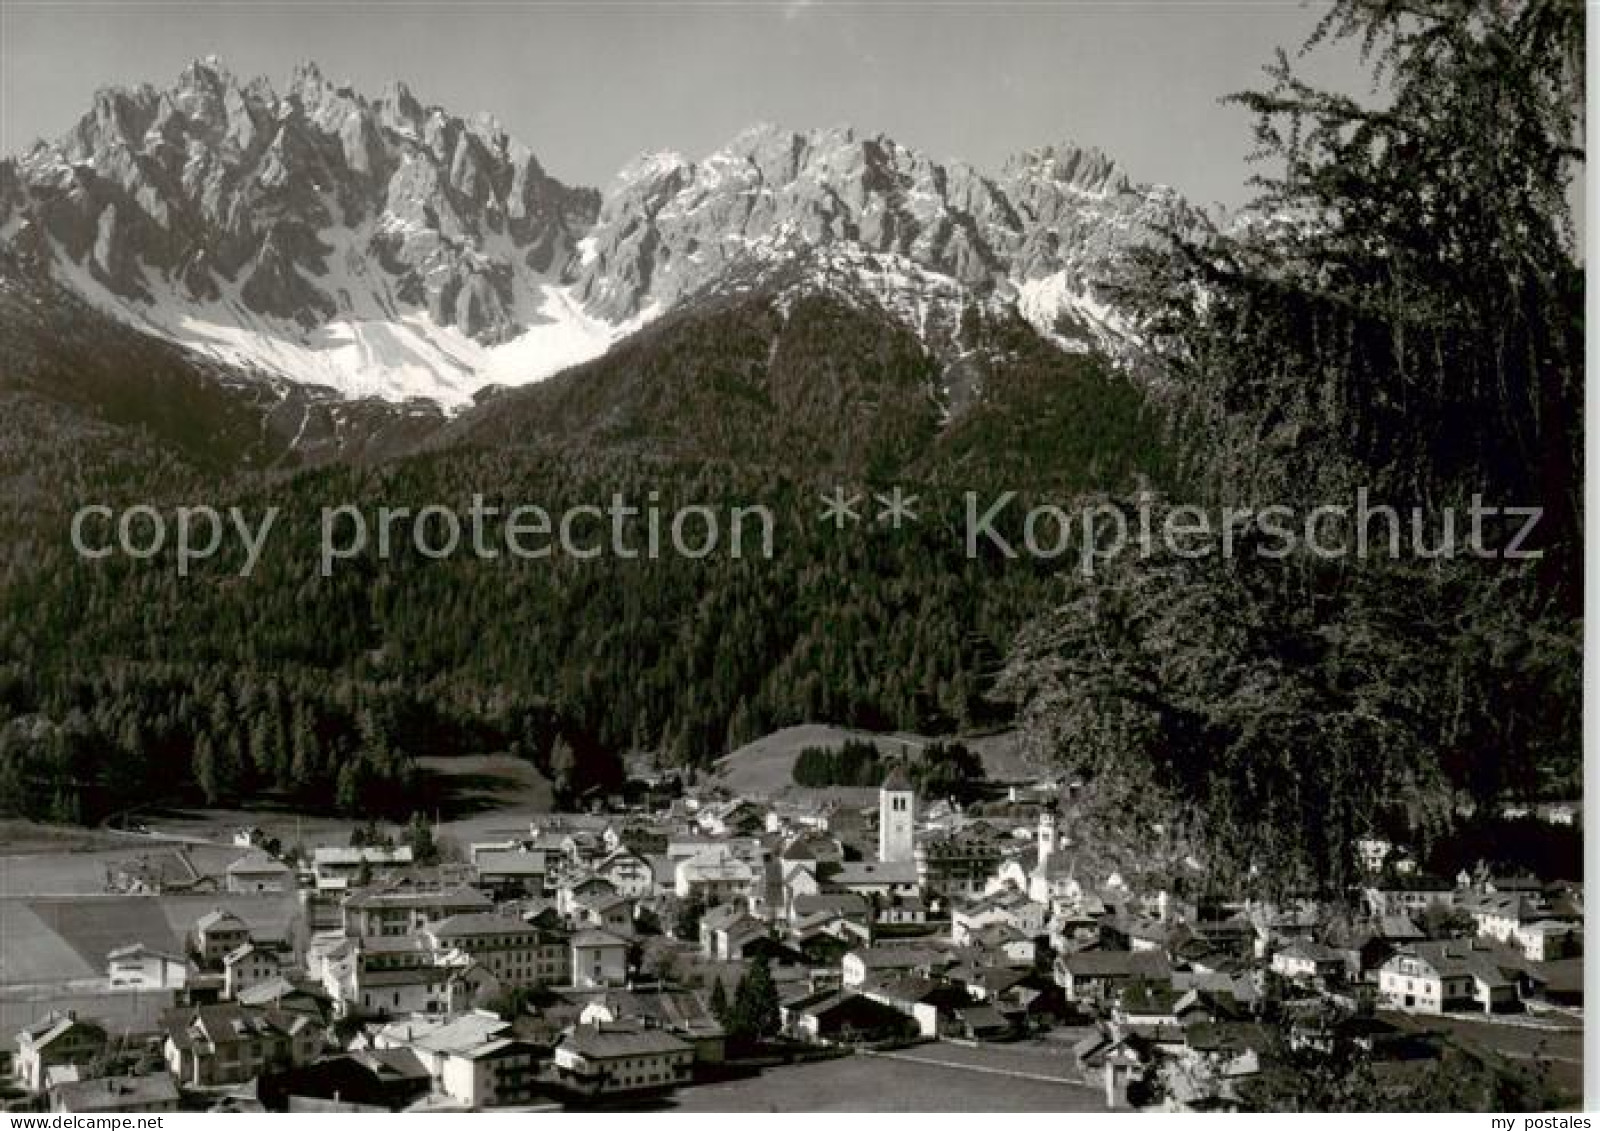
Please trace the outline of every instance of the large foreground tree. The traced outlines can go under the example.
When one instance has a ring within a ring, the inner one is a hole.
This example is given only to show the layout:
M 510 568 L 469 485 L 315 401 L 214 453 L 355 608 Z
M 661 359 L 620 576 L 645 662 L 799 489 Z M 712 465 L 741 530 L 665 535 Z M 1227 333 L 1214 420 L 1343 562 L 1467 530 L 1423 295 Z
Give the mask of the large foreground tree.
M 1375 500 L 1418 510 L 1431 533 L 1479 493 L 1492 505 L 1544 507 L 1534 564 L 1461 555 L 1421 560 L 1408 536 L 1398 559 L 1257 554 L 1260 531 L 1246 523 L 1231 556 L 1126 555 L 1089 576 L 1066 577 L 1064 599 L 1023 633 L 1003 679 L 1037 743 L 1090 781 L 1088 821 L 1115 836 L 1182 827 L 1211 884 L 1230 889 L 1344 891 L 1353 876 L 1353 841 L 1367 830 L 1427 838 L 1456 820 L 1464 804 L 1573 789 L 1578 775 L 1582 272 L 1575 259 L 1571 200 L 1582 157 L 1583 13 L 1580 4 L 1547 0 L 1466 4 L 1453 0 L 1337 0 L 1304 49 L 1359 48 L 1374 77 L 1369 99 L 1315 88 L 1281 52 L 1265 89 L 1234 96 L 1253 116 L 1265 172 L 1255 207 L 1226 227 L 1181 235 L 1138 259 L 1126 294 L 1143 309 L 1149 366 L 1167 390 L 1195 501 L 1215 507 L 1352 505 L 1361 487 Z M 1498 551 L 1521 524 L 1489 525 L 1484 544 Z

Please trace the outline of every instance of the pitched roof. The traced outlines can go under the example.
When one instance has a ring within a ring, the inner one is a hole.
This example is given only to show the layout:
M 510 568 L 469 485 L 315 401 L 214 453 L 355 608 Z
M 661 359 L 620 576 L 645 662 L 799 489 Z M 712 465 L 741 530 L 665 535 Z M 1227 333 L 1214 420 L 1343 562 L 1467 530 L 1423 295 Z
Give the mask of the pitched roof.
M 882 884 L 913 885 L 917 883 L 917 869 L 914 861 L 857 861 L 839 863 L 825 873 L 826 882 L 840 886 L 873 886 Z
M 287 865 L 262 853 L 247 853 L 226 867 L 226 873 L 233 875 L 249 874 L 254 875 L 260 874 L 285 875 L 291 871 Z
M 619 907 L 631 907 L 631 901 L 626 897 L 612 891 L 579 898 L 575 902 L 578 906 L 602 915 Z
M 239 917 L 229 910 L 217 908 L 203 916 L 196 922 L 196 930 L 209 931 L 217 928 L 234 929 L 248 929 L 245 923 Z
M 720 1030 L 720 1026 L 712 1016 L 704 1002 L 691 991 L 680 989 L 635 990 L 631 989 L 607 989 L 596 993 L 592 1001 L 604 1004 L 616 1018 L 642 1021 L 673 1030 L 706 1033 Z
M 162 1025 L 168 1037 L 180 1048 L 191 1048 L 198 1041 L 215 1045 L 262 1037 L 275 1033 L 287 1035 L 297 1034 L 313 1023 L 306 1016 L 270 1008 L 260 1009 L 225 1002 L 170 1010 L 163 1016 Z
M 891 946 L 864 947 L 850 952 L 868 970 L 904 970 L 950 963 L 952 959 L 948 952 L 924 948 Z
M 276 960 L 276 955 L 266 949 L 259 947 L 253 942 L 247 941 L 226 954 L 223 959 L 225 965 L 234 965 L 254 953 L 259 952 Z
M 472 913 L 453 915 L 429 927 L 427 931 L 439 938 L 480 937 L 507 934 L 528 934 L 531 929 L 529 924 L 520 918 L 491 912 Z
M 395 847 L 363 846 L 359 847 L 323 846 L 314 849 L 313 860 L 316 866 L 328 865 L 356 867 L 363 863 L 372 864 L 401 864 L 413 862 L 413 850 L 408 844 Z
M 1170 964 L 1164 955 L 1156 951 L 1085 950 L 1067 955 L 1057 961 L 1075 977 L 1170 977 Z
M 481 877 L 487 873 L 501 875 L 544 875 L 547 870 L 547 863 L 543 852 L 529 852 L 521 850 L 485 850 L 476 855 L 474 866 Z
M 626 947 L 628 941 L 610 932 L 598 929 L 581 930 L 572 937 L 572 945 L 576 947 Z
M 812 832 L 803 834 L 795 839 L 782 849 L 781 856 L 783 860 L 814 860 L 824 856 L 830 858 L 840 855 L 840 850 L 836 842 L 820 834 Z
M 393 907 L 411 907 L 456 909 L 464 911 L 486 910 L 495 906 L 492 899 L 473 888 L 461 885 L 448 889 L 422 889 L 401 885 L 386 888 L 364 890 L 347 897 L 343 906 L 354 909 Z
M 644 1028 L 578 1025 L 562 1038 L 561 1047 L 568 1048 L 590 1059 L 609 1059 L 634 1056 L 692 1052 L 694 1047 L 664 1030 Z
M 1408 957 L 1426 962 L 1442 978 L 1473 976 L 1492 986 L 1510 984 L 1513 975 L 1525 969 L 1520 958 L 1505 951 L 1499 951 L 1476 940 L 1438 940 L 1411 944 L 1400 949 L 1389 961 L 1395 962 Z
M 26 1035 L 35 1047 L 42 1047 L 56 1040 L 80 1026 L 104 1034 L 103 1028 L 96 1023 L 80 1019 L 69 1013 L 52 1010 L 43 1017 L 24 1028 L 19 1035 Z
M 859 893 L 842 891 L 795 895 L 793 902 L 793 911 L 798 918 L 822 913 L 845 915 L 865 915 L 868 911 L 868 903 Z
M 1316 963 L 1332 963 L 1341 961 L 1340 955 L 1331 948 L 1310 940 L 1298 939 L 1281 948 L 1277 953 L 1289 958 Z
M 914 792 L 914 786 L 901 765 L 897 761 L 893 766 L 880 787 L 883 792 Z
M 142 942 L 136 942 L 115 948 L 107 953 L 108 961 L 113 961 L 148 956 L 175 962 L 181 962 L 185 961 L 182 956 L 170 952 L 157 949 Z
M 179 1097 L 178 1089 L 171 1076 L 163 1073 L 158 1075 L 103 1077 L 66 1083 L 52 1089 L 54 1101 L 61 1110 L 77 1113 L 121 1110 L 134 1106 L 146 1106 L 159 1103 L 176 1103 Z
M 511 1030 L 511 1024 L 494 1015 L 475 1011 L 444 1022 L 396 1022 L 384 1028 L 380 1035 L 386 1040 L 436 1053 L 452 1055 L 463 1054 L 505 1034 Z

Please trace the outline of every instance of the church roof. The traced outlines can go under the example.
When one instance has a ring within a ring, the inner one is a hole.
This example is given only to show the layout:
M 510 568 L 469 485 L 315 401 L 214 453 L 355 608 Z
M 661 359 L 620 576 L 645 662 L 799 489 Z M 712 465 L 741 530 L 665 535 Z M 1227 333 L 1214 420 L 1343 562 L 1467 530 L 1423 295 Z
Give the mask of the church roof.
M 913 792 L 915 788 L 901 765 L 896 764 L 885 779 L 880 787 L 883 792 Z

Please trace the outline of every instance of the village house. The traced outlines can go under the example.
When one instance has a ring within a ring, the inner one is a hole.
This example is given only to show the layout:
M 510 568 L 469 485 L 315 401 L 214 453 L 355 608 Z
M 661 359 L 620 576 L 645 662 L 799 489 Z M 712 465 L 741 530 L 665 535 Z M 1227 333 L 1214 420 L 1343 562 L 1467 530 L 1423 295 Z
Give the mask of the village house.
M 808 992 L 802 996 L 782 1003 L 780 1013 L 784 1031 L 794 1038 L 818 1044 L 849 1044 L 858 1041 L 872 1041 L 910 1035 L 917 1032 L 917 1022 L 902 1011 L 850 990 L 826 988 Z
M 823 910 L 796 921 L 790 925 L 788 936 L 790 943 L 801 952 L 812 966 L 837 967 L 845 953 L 854 948 L 870 944 L 873 930 L 864 923 L 846 918 L 838 912 Z
M 1079 1003 L 1105 1003 L 1129 983 L 1137 981 L 1156 982 L 1170 981 L 1172 974 L 1169 960 L 1163 953 L 1156 951 L 1089 950 L 1058 957 L 1054 964 L 1054 974 L 1068 1001 Z
M 720 1064 L 725 1058 L 726 1033 L 702 999 L 694 992 L 684 989 L 655 987 L 651 988 L 613 988 L 592 992 L 576 1022 L 581 1025 L 626 1025 L 664 1030 L 693 1046 L 695 1064 Z
M 255 1092 L 265 1109 L 270 1112 L 365 1112 L 378 1114 L 403 1110 L 420 1101 L 424 1104 L 434 1082 L 415 1055 L 404 1049 L 377 1050 L 366 1048 L 351 1053 L 326 1056 L 307 1066 L 280 1072 L 259 1082 Z
M 862 986 L 870 980 L 906 974 L 918 974 L 929 976 L 942 971 L 954 964 L 954 958 L 944 951 L 912 946 L 881 946 L 855 949 L 846 954 L 841 963 L 842 981 L 845 986 L 853 988 Z
M 694 1046 L 664 1030 L 631 1026 L 579 1024 L 566 1033 L 554 1049 L 554 1066 L 557 1080 L 568 1089 L 587 1096 L 608 1096 L 667 1092 L 690 1080 L 694 1059 Z
M 1027 934 L 1008 923 L 997 922 L 986 925 L 973 932 L 970 941 L 971 947 L 988 960 L 1016 966 L 1032 966 L 1038 958 L 1040 941 L 1037 937 Z
M 1401 915 L 1420 916 L 1430 908 L 1449 908 L 1455 906 L 1459 893 L 1454 883 L 1439 877 L 1417 873 L 1391 873 L 1372 881 L 1364 892 L 1370 913 L 1376 916 Z
M 779 858 L 787 864 L 809 864 L 814 872 L 818 865 L 841 863 L 844 859 L 843 847 L 836 839 L 812 830 L 806 830 L 793 838 L 780 850 Z
M 1100 936 L 1105 945 L 1117 949 L 1128 949 L 1136 952 L 1153 951 L 1166 951 L 1175 936 L 1174 924 L 1162 918 L 1154 918 L 1140 914 L 1121 914 L 1104 917 L 1100 920 Z
M 914 853 L 917 884 L 922 890 L 949 898 L 981 896 L 998 872 L 1005 858 L 1004 843 L 993 828 L 982 822 L 957 831 L 931 834 L 918 841 Z
M 894 926 L 917 925 L 926 924 L 928 916 L 926 904 L 919 895 L 893 895 L 876 909 L 876 921 L 881 924 Z
M 457 969 L 442 964 L 426 937 L 393 938 L 377 936 L 350 940 L 325 957 L 322 966 L 324 988 L 342 1015 L 366 1016 L 449 1013 L 452 1005 L 452 984 Z
M 652 895 L 655 889 L 654 871 L 644 857 L 626 847 L 614 849 L 596 864 L 594 873 L 608 881 L 619 896 L 632 900 L 645 899 Z
M 737 905 L 727 904 L 712 909 L 703 916 L 700 928 L 700 940 L 701 952 L 704 957 L 719 961 L 737 961 L 745 958 L 747 948 L 760 941 L 771 939 L 771 930 L 768 924 L 756 918 Z
M 919 891 L 916 867 L 912 860 L 899 861 L 859 861 L 820 866 L 819 878 L 824 890 L 849 892 L 860 896 L 875 908 L 891 905 L 898 900 L 915 896 Z
M 473 1110 L 527 1104 L 542 1091 L 540 1068 L 548 1059 L 548 1049 L 529 1042 L 513 1038 L 498 1038 L 470 1048 L 455 1050 L 442 1057 L 443 1067 L 439 1083 L 442 1092 Z
M 908 1017 L 919 1036 L 936 1038 L 950 1030 L 955 1011 L 973 1004 L 963 989 L 917 972 L 874 971 L 874 976 L 856 988 L 859 993 Z
M 407 1050 L 418 1059 L 440 1093 L 470 1110 L 527 1103 L 540 1089 L 540 1067 L 549 1058 L 545 1049 L 514 1037 L 511 1024 L 490 1013 L 474 1011 L 446 1021 L 411 1021 L 391 1023 L 378 1032 L 373 1041 L 376 1050 Z
M 154 949 L 141 942 L 113 949 L 107 956 L 107 980 L 111 987 L 137 989 L 182 989 L 188 980 L 189 964 L 185 957 Z
M 572 985 L 582 988 L 596 988 L 625 984 L 628 976 L 627 961 L 628 943 L 626 939 L 605 931 L 592 928 L 576 932 L 571 939 L 572 969 Z
M 95 1022 L 79 1019 L 74 1011 L 52 1011 L 16 1034 L 16 1051 L 13 1058 L 14 1074 L 21 1086 L 34 1094 L 44 1091 L 49 1070 L 63 1066 L 85 1067 L 99 1060 L 107 1048 L 108 1036 L 104 1027 Z
M 1308 983 L 1325 983 L 1341 976 L 1347 970 L 1344 956 L 1334 949 L 1308 939 L 1299 939 L 1291 942 L 1275 951 L 1270 959 L 1270 969 L 1281 977 L 1292 981 Z
M 261 852 L 253 852 L 239 858 L 225 869 L 224 889 L 234 894 L 287 893 L 296 890 L 295 874 L 285 865 Z
M 1378 996 L 1387 1007 L 1403 1011 L 1432 1014 L 1469 1010 L 1491 1013 L 1513 1008 L 1519 999 L 1516 974 L 1492 951 L 1467 942 L 1450 940 L 1412 944 L 1396 953 L 1379 969 Z
M 251 942 L 246 942 L 228 953 L 223 960 L 224 977 L 223 998 L 237 999 L 244 991 L 279 977 L 282 972 L 282 959 L 278 953 Z
M 185 1086 L 200 1087 L 245 1083 L 266 1072 L 311 1062 L 323 1045 L 323 1027 L 305 1014 L 246 1008 L 237 1004 L 226 1003 L 170 1010 L 161 1022 L 165 1035 L 164 1052 L 169 1071 Z
M 592 873 L 568 872 L 557 886 L 556 899 L 557 910 L 564 916 L 576 915 L 581 901 L 613 897 L 619 894 L 609 879 Z
M 851 892 L 836 891 L 795 896 L 791 910 L 792 921 L 797 925 L 820 914 L 834 915 L 854 923 L 865 925 L 871 921 L 871 909 L 868 901 L 859 895 Z
M 198 919 L 194 929 L 194 941 L 196 953 L 201 961 L 209 967 L 220 968 L 225 956 L 251 940 L 249 927 L 232 912 L 224 909 L 216 909 Z
M 300 1012 L 325 1021 L 332 1011 L 332 1003 L 323 990 L 320 984 L 302 979 L 281 976 L 242 990 L 235 1000 L 243 1006 L 274 1007 L 285 1012 Z
M 1543 917 L 1537 900 L 1519 892 L 1496 892 L 1470 895 L 1461 901 L 1461 908 L 1472 918 L 1477 935 L 1508 944 L 1522 925 Z
M 1561 919 L 1541 919 L 1519 924 L 1508 941 L 1523 953 L 1525 958 L 1534 962 L 1547 962 L 1582 954 L 1583 945 L 1583 927 L 1580 921 Z
M 709 906 L 732 900 L 749 900 L 755 893 L 763 872 L 740 857 L 730 848 L 719 845 L 705 850 L 676 864 L 674 876 L 674 892 L 680 900 L 698 900 Z
M 172 1078 L 164 1073 L 156 1075 L 120 1075 L 65 1082 L 50 1089 L 49 1104 L 51 1111 L 81 1114 L 130 1114 L 172 1112 L 179 1111 L 179 1090 Z
M 353 882 L 365 872 L 377 877 L 385 873 L 409 868 L 414 862 L 413 850 L 408 844 L 396 847 L 368 846 L 355 847 L 321 846 L 313 850 L 312 869 L 316 888 L 320 891 L 344 891 L 354 886 Z
M 622 935 L 632 935 L 634 930 L 634 908 L 631 900 L 614 891 L 610 893 L 574 900 L 572 915 L 575 925 L 598 928 Z
M 750 836 L 766 830 L 766 811 L 752 801 L 736 798 L 703 807 L 696 814 L 695 823 L 701 831 L 712 837 Z
M 383 889 L 362 890 L 347 896 L 341 906 L 341 919 L 344 934 L 349 937 L 403 937 L 413 935 L 434 923 L 452 916 L 492 911 L 494 901 L 483 893 L 465 885 L 443 890 L 423 890 L 401 885 Z
M 1045 933 L 1048 908 L 1044 905 L 1033 901 L 1018 888 L 1007 886 L 955 907 L 951 914 L 951 939 L 956 946 L 973 945 L 976 934 L 984 928 L 996 924 L 1005 924 L 1030 937 Z
M 507 899 L 541 895 L 546 891 L 547 861 L 545 853 L 522 849 L 475 846 L 472 855 L 474 870 L 477 878 L 476 887 L 495 898 Z
M 517 917 L 494 913 L 474 913 L 450 917 L 427 928 L 425 934 L 433 948 L 440 952 L 457 951 L 481 966 L 503 986 L 562 985 L 570 971 L 567 957 L 569 942 L 566 932 L 545 931 Z

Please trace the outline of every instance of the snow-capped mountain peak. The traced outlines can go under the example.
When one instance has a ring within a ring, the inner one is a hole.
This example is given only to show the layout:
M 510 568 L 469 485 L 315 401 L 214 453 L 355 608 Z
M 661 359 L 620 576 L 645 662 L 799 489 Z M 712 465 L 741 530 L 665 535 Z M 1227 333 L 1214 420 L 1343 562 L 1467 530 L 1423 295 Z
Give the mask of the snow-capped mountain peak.
M 960 161 L 938 161 L 887 138 L 840 126 L 801 132 L 759 123 L 699 161 L 665 150 L 629 161 L 602 191 L 563 185 L 487 112 L 459 118 L 394 81 L 371 100 L 308 62 L 296 67 L 280 94 L 267 79 L 241 80 L 210 56 L 189 64 L 169 87 L 105 88 L 65 137 L 0 162 L 0 239 L 14 255 L 122 321 L 240 368 L 331 388 L 346 397 L 427 398 L 449 407 L 464 405 L 485 385 L 531 382 L 594 356 L 657 314 L 709 293 L 779 282 L 872 302 L 937 345 L 965 303 L 1009 303 L 1066 350 L 1122 331 L 1095 291 L 1120 254 L 1185 207 L 1175 193 L 1139 186 L 1100 152 L 1063 144 L 1022 153 L 992 177 Z

